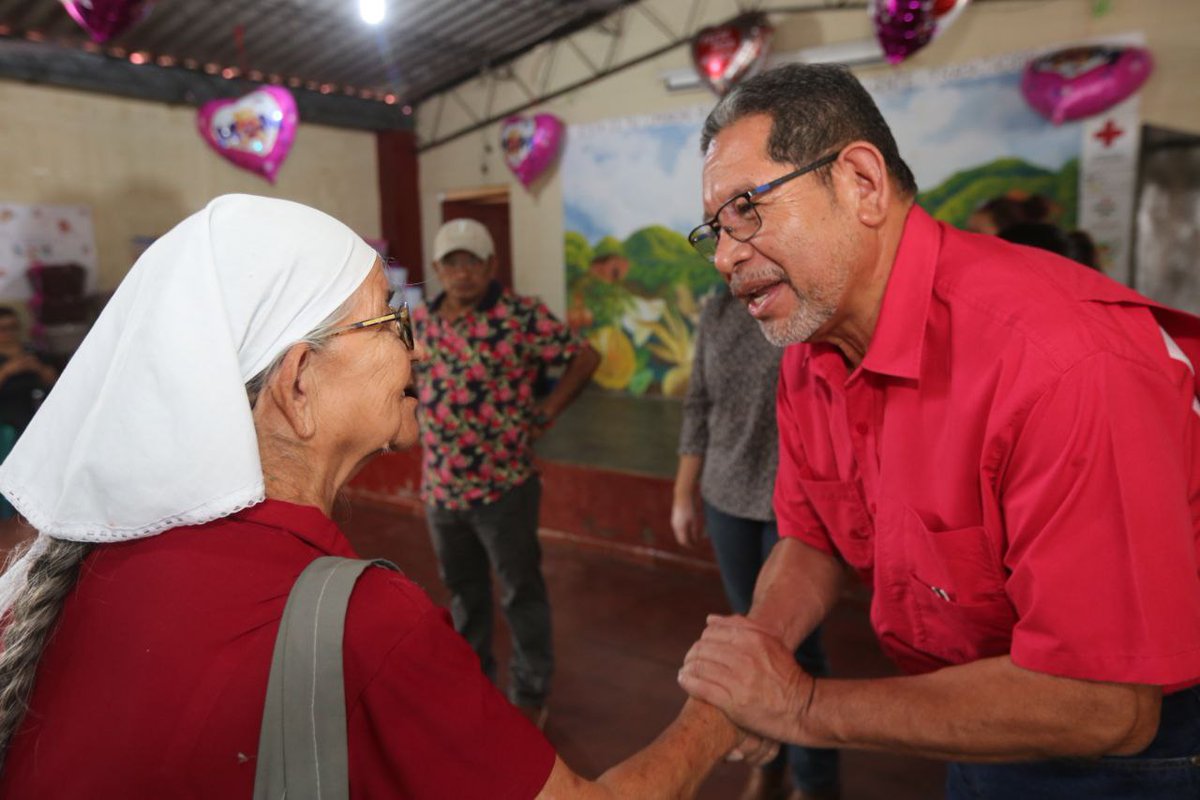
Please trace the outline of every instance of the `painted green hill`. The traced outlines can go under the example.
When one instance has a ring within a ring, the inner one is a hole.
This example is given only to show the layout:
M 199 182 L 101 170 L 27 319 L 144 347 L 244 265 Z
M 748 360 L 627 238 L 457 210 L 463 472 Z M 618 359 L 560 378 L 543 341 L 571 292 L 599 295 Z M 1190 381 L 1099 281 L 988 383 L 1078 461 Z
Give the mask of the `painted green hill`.
M 1059 205 L 1063 212 L 1058 221 L 1062 226 L 1069 229 L 1075 227 L 1077 215 L 1079 167 L 1077 158 L 1068 161 L 1056 172 L 1033 165 L 1018 158 L 1004 158 L 953 174 L 938 186 L 918 194 L 918 203 L 936 218 L 963 228 L 971 213 L 981 205 L 992 198 L 1013 190 L 1046 196 Z
M 655 225 L 638 230 L 625 240 L 623 250 L 631 265 L 626 281 L 634 288 L 650 296 L 663 295 L 672 284 L 684 283 L 697 297 L 722 282 L 712 264 L 695 252 L 684 236 L 665 227 Z
M 567 272 L 567 280 L 568 286 L 587 274 L 593 255 L 592 248 L 583 234 L 573 231 L 566 231 L 564 238 L 564 259 Z

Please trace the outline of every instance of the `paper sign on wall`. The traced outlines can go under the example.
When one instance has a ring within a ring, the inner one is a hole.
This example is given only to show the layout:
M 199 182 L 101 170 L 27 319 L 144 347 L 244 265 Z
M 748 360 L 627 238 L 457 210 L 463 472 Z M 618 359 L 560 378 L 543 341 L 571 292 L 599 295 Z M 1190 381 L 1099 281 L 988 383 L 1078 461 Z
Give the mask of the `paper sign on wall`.
M 0 300 L 25 301 L 31 297 L 31 287 L 26 277 L 26 270 L 35 264 L 54 264 L 75 263 L 87 269 L 87 291 L 94 291 L 96 283 L 97 259 L 91 212 L 88 206 L 33 205 L 0 202 Z

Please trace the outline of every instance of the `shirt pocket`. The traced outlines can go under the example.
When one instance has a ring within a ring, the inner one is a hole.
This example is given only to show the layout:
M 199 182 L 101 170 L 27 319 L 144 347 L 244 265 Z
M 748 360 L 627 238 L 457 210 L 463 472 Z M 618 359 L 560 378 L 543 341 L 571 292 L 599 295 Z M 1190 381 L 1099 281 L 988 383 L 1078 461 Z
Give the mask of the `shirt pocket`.
M 1007 653 L 1010 649 L 1012 628 L 1016 620 L 1015 612 L 1005 592 L 1005 577 L 986 530 L 979 526 L 945 530 L 932 528 L 912 508 L 904 508 L 900 524 L 908 558 L 908 596 L 916 649 L 951 663 L 961 663 Z
M 874 561 L 873 534 L 874 526 L 873 521 L 863 502 L 860 487 L 856 481 L 821 481 L 800 479 L 798 482 L 814 512 L 841 556 L 850 566 L 861 571 L 870 570 Z

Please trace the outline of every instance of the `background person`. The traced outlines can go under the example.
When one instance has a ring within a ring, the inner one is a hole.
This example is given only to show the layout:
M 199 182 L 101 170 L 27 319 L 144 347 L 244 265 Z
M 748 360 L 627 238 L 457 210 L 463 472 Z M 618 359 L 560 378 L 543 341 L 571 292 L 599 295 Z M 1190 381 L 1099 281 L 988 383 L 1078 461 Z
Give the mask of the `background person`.
M 10 426 L 18 435 L 25 429 L 38 405 L 57 378 L 57 370 L 40 359 L 37 354 L 22 341 L 20 320 L 15 310 L 7 306 L 0 305 L 0 424 Z
M 1082 230 L 1076 230 L 1069 233 L 1052 223 L 1044 222 L 1025 222 L 1011 225 L 999 232 L 998 237 L 1010 242 L 1034 247 L 1058 254 L 1091 268 L 1098 269 L 1095 246 L 1090 236 Z
M 485 673 L 494 681 L 498 675 L 492 649 L 493 614 L 490 569 L 494 568 L 500 583 L 502 608 L 513 639 L 509 674 L 508 698 L 540 727 L 545 723 L 545 706 L 554 666 L 550 610 L 537 535 L 541 484 L 534 467 L 533 442 L 584 388 L 600 361 L 592 347 L 576 338 L 539 301 L 510 293 L 494 280 L 496 260 L 492 238 L 481 222 L 459 218 L 441 226 L 433 244 L 434 268 L 445 290 L 414 317 L 430 358 L 419 368 L 423 457 L 421 492 L 442 580 L 450 591 L 454 626 L 475 649 Z M 562 365 L 566 368 L 551 392 L 539 401 L 533 394 L 541 367 Z
M 781 350 L 765 341 L 742 303 L 725 290 L 704 302 L 696 330 L 694 362 L 685 400 L 671 520 L 675 537 L 682 546 L 693 547 L 701 538 L 700 520 L 696 512 L 698 495 L 702 499 L 704 531 L 711 539 L 728 601 L 735 615 L 748 613 L 759 571 L 779 539 L 771 504 L 778 454 L 774 404 Z M 836 750 L 786 746 L 772 763 L 752 771 L 740 800 L 781 799 L 788 795 L 785 767 L 790 767 L 795 800 L 838 798 L 838 758 Z M 830 672 L 817 628 L 795 649 L 796 662 L 811 675 L 827 676 Z
M 988 200 L 972 213 L 968 219 L 966 229 L 973 232 L 996 236 L 1004 229 L 1020 223 L 1049 223 L 1057 217 L 1059 209 L 1050 199 L 1038 194 L 1031 195 L 1018 191 L 1012 191 Z

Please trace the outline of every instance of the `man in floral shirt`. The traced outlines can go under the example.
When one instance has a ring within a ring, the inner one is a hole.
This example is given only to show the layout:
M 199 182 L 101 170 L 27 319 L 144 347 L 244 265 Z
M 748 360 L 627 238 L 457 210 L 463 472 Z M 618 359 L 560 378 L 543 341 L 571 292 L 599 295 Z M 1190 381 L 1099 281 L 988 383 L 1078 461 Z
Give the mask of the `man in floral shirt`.
M 546 699 L 553 667 L 550 615 L 537 535 L 541 485 L 533 464 L 533 442 L 584 387 L 600 360 L 592 347 L 578 340 L 538 300 L 513 295 L 493 280 L 496 264 L 493 242 L 486 228 L 475 220 L 457 219 L 443 224 L 434 241 L 434 268 L 445 290 L 425 309 L 418 309 L 413 318 L 430 357 L 419 365 L 423 460 L 422 495 L 443 581 L 452 593 L 451 610 L 455 626 L 475 650 L 486 673 L 495 681 L 496 665 L 492 653 L 492 594 L 489 567 L 494 567 L 500 581 L 503 610 L 512 633 L 513 651 L 508 698 L 540 726 L 544 724 Z M 543 366 L 567 366 L 553 390 L 543 399 L 534 398 L 534 384 Z

